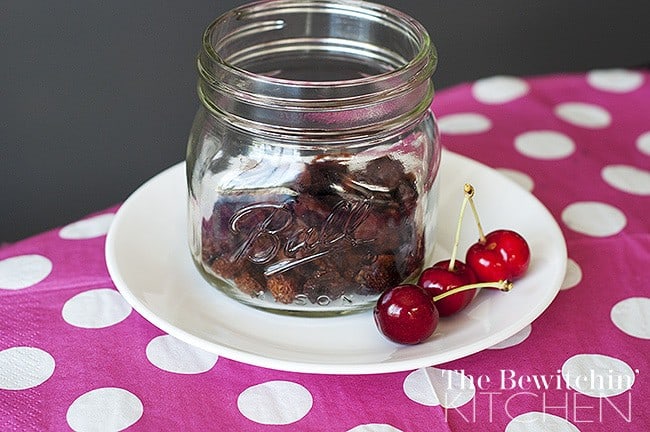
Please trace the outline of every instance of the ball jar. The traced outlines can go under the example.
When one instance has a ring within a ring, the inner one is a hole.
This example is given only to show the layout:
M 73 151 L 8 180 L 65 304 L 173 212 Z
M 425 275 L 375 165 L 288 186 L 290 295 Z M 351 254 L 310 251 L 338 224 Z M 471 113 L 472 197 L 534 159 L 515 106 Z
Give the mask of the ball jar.
M 370 308 L 384 289 L 417 277 L 433 247 L 436 222 L 440 149 L 436 124 L 430 108 L 434 92 L 431 78 L 437 63 L 436 52 L 423 25 L 401 12 L 381 5 L 353 0 L 330 1 L 278 0 L 247 4 L 218 17 L 205 31 L 198 60 L 198 92 L 200 103 L 189 138 L 186 162 L 188 188 L 189 246 L 196 266 L 207 281 L 237 301 L 270 312 L 308 316 L 331 316 Z

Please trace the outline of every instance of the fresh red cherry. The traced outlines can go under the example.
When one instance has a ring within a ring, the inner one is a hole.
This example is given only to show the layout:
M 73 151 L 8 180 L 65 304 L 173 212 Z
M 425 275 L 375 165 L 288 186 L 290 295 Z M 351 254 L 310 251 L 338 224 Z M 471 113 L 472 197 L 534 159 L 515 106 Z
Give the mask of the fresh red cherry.
M 388 339 L 401 344 L 417 344 L 426 340 L 434 333 L 439 322 L 439 314 L 436 305 L 446 299 L 468 291 L 474 293 L 477 289 L 486 288 L 497 289 L 503 292 L 508 292 L 514 287 L 511 281 L 499 281 L 497 282 L 485 282 L 459 286 L 437 295 L 432 299 L 424 289 L 416 285 L 409 284 L 399 285 L 384 292 L 380 297 L 374 309 L 374 319 L 378 328 Z
M 503 229 L 494 231 L 483 237 L 469 248 L 466 254 L 466 263 L 473 269 L 479 281 L 517 280 L 527 271 L 530 260 L 530 251 L 527 241 L 515 231 Z
M 494 231 L 485 236 L 473 198 L 475 191 L 472 185 L 466 184 L 464 188 L 465 197 L 469 202 L 472 209 L 479 234 L 479 240 L 467 250 L 465 260 L 466 264 L 472 268 L 479 281 L 491 282 L 490 281 L 514 280 L 521 277 L 527 271 L 530 259 L 530 251 L 527 241 L 515 231 L 503 229 Z
M 472 269 L 461 261 L 454 261 L 453 268 L 449 265 L 451 260 L 445 260 L 437 263 L 423 271 L 418 281 L 418 285 L 428 292 L 432 298 L 457 287 L 476 283 L 477 279 Z M 440 316 L 445 317 L 456 313 L 468 306 L 477 294 L 477 289 L 462 291 L 439 300 L 435 304 Z
M 422 273 L 417 284 L 426 290 L 430 295 L 433 300 L 433 298 L 460 286 L 474 284 L 477 280 L 471 268 L 470 268 L 462 262 L 456 260 L 460 238 L 461 227 L 466 206 L 471 197 L 467 190 L 468 185 L 466 185 L 464 197 L 458 218 L 452 252 L 449 260 L 441 261 L 426 269 Z M 475 290 L 468 290 L 451 295 L 447 295 L 441 300 L 435 303 L 440 316 L 449 316 L 465 308 L 473 299 L 478 291 Z
M 410 284 L 403 284 L 385 291 L 379 298 L 373 312 L 374 319 L 378 328 L 388 339 L 401 344 L 417 344 L 427 339 L 434 333 L 439 321 L 439 314 L 430 297 L 421 287 Z

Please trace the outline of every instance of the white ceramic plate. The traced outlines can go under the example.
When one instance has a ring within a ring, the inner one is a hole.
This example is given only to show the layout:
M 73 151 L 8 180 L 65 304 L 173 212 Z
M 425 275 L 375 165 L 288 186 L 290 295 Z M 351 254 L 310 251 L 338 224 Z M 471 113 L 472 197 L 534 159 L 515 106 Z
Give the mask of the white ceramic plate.
M 107 236 L 106 259 L 109 271 L 117 288 L 137 312 L 162 330 L 186 342 L 231 359 L 263 367 L 299 372 L 341 374 L 364 374 L 403 371 L 448 362 L 480 351 L 504 340 L 528 325 L 544 311 L 555 297 L 564 278 L 567 254 L 564 238 L 554 218 L 535 197 L 495 171 L 470 159 L 444 151 L 440 176 L 441 188 L 438 236 L 434 259 L 449 258 L 465 182 L 471 182 L 477 190 L 475 199 L 485 231 L 502 228 L 517 229 L 528 241 L 533 252 L 529 271 L 508 294 L 484 289 L 468 308 L 451 318 L 441 320 L 435 334 L 427 342 L 413 346 L 402 346 L 386 340 L 376 329 L 371 312 L 331 318 L 304 318 L 275 315 L 242 305 L 227 297 L 203 280 L 191 260 L 186 240 L 186 185 L 183 162 L 174 166 L 151 179 L 130 196 L 119 209 Z M 467 211 L 462 233 L 460 250 L 464 251 L 478 236 L 471 214 Z

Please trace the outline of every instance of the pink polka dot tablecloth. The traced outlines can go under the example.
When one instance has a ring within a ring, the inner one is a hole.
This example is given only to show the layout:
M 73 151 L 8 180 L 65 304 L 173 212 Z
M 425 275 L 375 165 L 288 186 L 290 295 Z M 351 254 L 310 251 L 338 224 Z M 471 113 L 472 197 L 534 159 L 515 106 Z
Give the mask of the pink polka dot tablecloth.
M 60 228 L 0 248 L 0 431 L 334 431 L 351 432 L 440 431 L 650 431 L 650 293 L 650 72 L 618 69 L 533 77 L 495 76 L 440 91 L 433 104 L 445 148 L 477 160 L 501 172 L 535 195 L 558 221 L 567 242 L 568 262 L 565 278 L 557 297 L 542 315 L 509 339 L 478 353 L 454 361 L 401 372 L 372 375 L 330 375 L 287 372 L 251 366 L 198 349 L 167 334 L 144 319 L 122 298 L 108 274 L 104 256 L 105 237 L 118 207 L 107 209 Z

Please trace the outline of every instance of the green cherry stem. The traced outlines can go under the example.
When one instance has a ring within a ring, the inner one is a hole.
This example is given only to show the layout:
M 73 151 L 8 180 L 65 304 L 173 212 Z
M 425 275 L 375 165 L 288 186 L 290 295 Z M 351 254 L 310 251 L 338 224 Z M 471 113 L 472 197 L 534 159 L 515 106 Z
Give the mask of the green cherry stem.
M 495 288 L 501 290 L 499 291 L 507 292 L 511 291 L 513 287 L 513 282 L 506 280 L 495 282 L 483 282 L 471 284 L 460 286 L 445 292 L 433 297 L 433 303 L 455 294 L 461 292 L 474 289 L 487 288 Z
M 471 197 L 467 192 L 467 188 L 468 184 L 465 184 L 465 192 L 459 215 L 455 235 L 453 247 L 448 267 L 448 271 L 453 272 L 454 268 L 459 245 L 462 222 L 467 204 Z
M 464 187 L 465 195 L 469 201 L 477 226 L 479 234 L 479 243 L 484 244 L 486 243 L 486 238 L 483 230 L 473 198 L 475 194 L 475 189 L 471 184 L 467 183 Z

